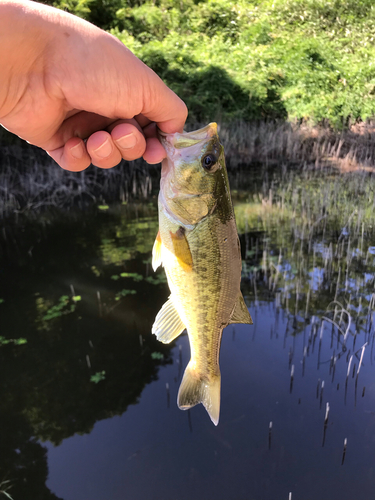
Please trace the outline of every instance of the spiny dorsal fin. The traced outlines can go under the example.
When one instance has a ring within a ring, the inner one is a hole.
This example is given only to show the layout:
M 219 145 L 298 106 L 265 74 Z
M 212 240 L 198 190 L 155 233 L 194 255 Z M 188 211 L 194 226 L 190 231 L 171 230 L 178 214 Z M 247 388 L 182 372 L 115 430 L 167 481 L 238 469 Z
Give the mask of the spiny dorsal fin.
M 161 309 L 157 315 L 154 323 L 152 329 L 152 333 L 155 334 L 159 341 L 165 343 L 169 343 L 181 334 L 184 330 L 185 326 L 180 317 L 175 307 L 171 298 L 163 305 Z
M 160 231 L 158 231 L 158 233 L 154 243 L 152 254 L 152 266 L 154 271 L 162 264 L 161 253 L 161 246 L 162 244 L 160 235 Z
M 253 321 L 248 310 L 241 292 L 237 299 L 229 324 L 237 323 L 252 324 L 253 324 Z
M 207 411 L 212 421 L 216 425 L 218 425 L 220 410 L 220 400 L 221 378 L 220 373 L 208 380 L 202 380 L 192 367 L 190 361 L 184 374 L 179 390 L 178 395 L 177 402 L 180 409 L 185 410 L 189 409 L 197 404 L 202 403 Z
M 172 238 L 173 249 L 174 253 L 177 258 L 180 265 L 185 271 L 190 272 L 193 266 L 193 262 L 189 244 L 186 237 L 185 230 L 182 226 L 174 233 L 170 232 L 171 240 Z

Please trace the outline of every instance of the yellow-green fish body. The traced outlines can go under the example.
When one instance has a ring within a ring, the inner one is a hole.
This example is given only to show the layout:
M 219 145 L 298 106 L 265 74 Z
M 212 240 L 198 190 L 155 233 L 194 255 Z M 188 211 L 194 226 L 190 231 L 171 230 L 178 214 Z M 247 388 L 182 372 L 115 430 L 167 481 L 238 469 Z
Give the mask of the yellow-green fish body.
M 253 323 L 240 291 L 241 265 L 240 247 L 230 193 L 223 148 L 219 141 L 216 124 L 211 124 L 201 130 L 180 134 L 160 135 L 168 157 L 163 161 L 161 187 L 159 197 L 159 231 L 153 250 L 153 266 L 155 270 L 162 262 L 165 269 L 171 294 L 170 298 L 158 314 L 152 330 L 162 342 L 169 343 L 187 328 L 191 352 L 191 359 L 185 371 L 178 395 L 178 406 L 184 410 L 202 402 L 214 423 L 218 424 L 220 408 L 220 379 L 219 354 L 222 332 L 229 323 Z

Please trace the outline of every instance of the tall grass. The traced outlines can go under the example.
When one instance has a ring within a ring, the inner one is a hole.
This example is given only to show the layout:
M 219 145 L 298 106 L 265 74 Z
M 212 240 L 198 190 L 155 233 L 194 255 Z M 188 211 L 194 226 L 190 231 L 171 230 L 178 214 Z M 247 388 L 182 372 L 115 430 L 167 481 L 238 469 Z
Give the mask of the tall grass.
M 6 217 L 15 213 L 27 211 L 36 211 L 50 207 L 67 208 L 74 206 L 82 207 L 92 203 L 116 201 L 126 202 L 132 199 L 145 199 L 158 190 L 160 173 L 160 167 L 147 165 L 142 159 L 132 162 L 122 162 L 113 169 L 103 170 L 92 166 L 79 174 L 62 170 L 40 149 L 17 142 L 13 144 L 0 143 L 0 217 Z M 317 126 L 312 128 L 303 124 L 292 124 L 284 121 L 266 120 L 250 122 L 239 121 L 220 125 L 219 134 L 225 148 L 226 158 L 229 169 L 233 169 L 256 162 L 264 165 L 290 163 L 311 168 L 322 168 L 327 167 L 343 171 L 362 170 L 375 171 L 375 129 L 372 123 L 357 125 L 346 131 L 334 132 L 329 127 Z M 197 128 L 201 125 L 190 125 L 189 129 Z M 242 175 L 246 176 L 247 168 Z
M 6 217 L 12 214 L 22 212 L 34 212 L 51 207 L 62 209 L 74 206 L 82 207 L 89 204 L 117 200 L 125 202 L 135 198 L 147 198 L 153 190 L 153 180 L 156 176 L 156 169 L 140 160 L 131 162 L 121 162 L 116 168 L 104 170 L 91 166 L 85 171 L 78 173 L 63 170 L 43 152 L 37 148 L 24 145 L 16 144 L 0 147 L 0 217 Z

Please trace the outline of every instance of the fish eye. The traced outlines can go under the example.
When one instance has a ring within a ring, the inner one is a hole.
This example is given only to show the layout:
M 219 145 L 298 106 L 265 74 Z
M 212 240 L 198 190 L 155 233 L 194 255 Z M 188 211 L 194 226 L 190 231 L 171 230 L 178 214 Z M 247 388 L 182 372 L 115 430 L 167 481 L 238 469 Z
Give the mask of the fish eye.
M 210 171 L 215 164 L 217 163 L 218 159 L 215 155 L 211 154 L 206 154 L 202 159 L 202 165 L 206 170 Z

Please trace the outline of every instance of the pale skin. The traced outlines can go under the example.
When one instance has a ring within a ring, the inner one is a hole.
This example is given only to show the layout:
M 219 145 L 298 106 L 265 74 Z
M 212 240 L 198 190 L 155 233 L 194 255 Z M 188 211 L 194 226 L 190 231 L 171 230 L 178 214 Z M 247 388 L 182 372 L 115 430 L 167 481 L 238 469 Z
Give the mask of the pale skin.
M 100 168 L 109 168 L 118 164 L 122 159 L 133 160 L 142 156 L 148 163 L 159 163 L 166 155 L 164 149 L 156 137 L 156 126 L 166 133 L 182 132 L 187 114 L 186 106 L 162 81 L 156 74 L 138 59 L 116 38 L 81 19 L 56 9 L 30 1 L 0 0 L 0 125 L 29 142 L 42 148 L 63 168 L 72 171 L 82 171 L 92 163 Z

